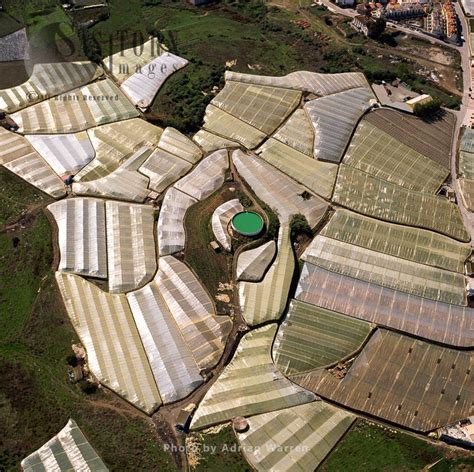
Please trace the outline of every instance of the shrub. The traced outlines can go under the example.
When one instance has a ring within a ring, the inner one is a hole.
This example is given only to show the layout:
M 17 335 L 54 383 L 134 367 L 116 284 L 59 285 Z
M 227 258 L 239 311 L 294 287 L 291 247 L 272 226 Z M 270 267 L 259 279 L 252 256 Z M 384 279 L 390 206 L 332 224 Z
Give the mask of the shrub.
M 303 235 L 310 237 L 312 237 L 312 231 L 305 216 L 301 214 L 297 214 L 292 216 L 290 223 L 290 231 L 291 241 L 295 241 L 298 236 Z

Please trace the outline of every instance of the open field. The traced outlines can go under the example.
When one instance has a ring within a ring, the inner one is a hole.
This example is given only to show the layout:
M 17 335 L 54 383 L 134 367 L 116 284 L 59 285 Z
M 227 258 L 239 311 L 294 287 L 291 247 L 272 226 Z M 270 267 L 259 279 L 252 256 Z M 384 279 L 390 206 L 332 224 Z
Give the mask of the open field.
M 474 465 L 474 460 L 467 451 L 449 449 L 443 446 L 436 446 L 414 436 L 403 433 L 396 429 L 370 423 L 359 419 L 321 466 L 321 472 L 337 472 L 341 470 L 349 470 L 355 472 L 375 472 L 382 471 L 386 472 L 419 471 L 445 457 L 447 461 L 443 470 L 450 471 L 471 470 Z

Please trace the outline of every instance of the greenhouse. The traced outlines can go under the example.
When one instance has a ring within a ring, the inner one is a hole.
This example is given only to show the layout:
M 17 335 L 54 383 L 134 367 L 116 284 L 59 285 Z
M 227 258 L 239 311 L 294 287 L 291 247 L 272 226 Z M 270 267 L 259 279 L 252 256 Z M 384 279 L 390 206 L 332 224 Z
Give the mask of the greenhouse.
M 365 117 L 366 121 L 374 125 L 397 140 L 412 148 L 419 153 L 426 156 L 447 169 L 450 169 L 450 165 L 451 145 L 453 137 L 456 117 L 451 113 L 441 111 L 436 119 L 427 121 L 405 113 L 402 113 L 386 108 L 374 110 Z
M 216 239 L 226 251 L 231 251 L 231 237 L 228 230 L 229 223 L 234 215 L 244 210 L 243 207 L 238 199 L 232 199 L 222 204 L 214 210 L 211 219 L 211 224 L 214 236 Z
M 87 132 L 81 132 L 76 134 L 40 135 L 25 136 L 30 143 L 54 171 L 57 174 L 62 177 L 75 174 L 88 164 L 95 156 L 95 151 L 89 139 Z
M 258 282 L 262 280 L 267 270 L 275 257 L 277 247 L 275 241 L 272 240 L 256 248 L 247 250 L 240 253 L 237 260 L 236 275 L 237 281 Z
M 197 163 L 202 157 L 202 152 L 198 146 L 190 139 L 175 129 L 170 127 L 167 127 L 162 134 L 158 144 L 160 148 L 185 160 L 193 164 Z
M 133 104 L 137 106 L 143 111 L 147 109 L 152 103 L 156 95 L 168 77 L 188 64 L 187 60 L 168 52 L 163 52 L 160 56 L 145 65 L 123 82 L 120 87 L 123 92 L 128 96 Z
M 471 352 L 453 350 L 382 329 L 378 329 L 349 369 L 348 373 L 341 381 L 328 372 L 320 371 L 317 375 L 307 374 L 294 378 L 297 383 L 337 403 L 418 431 L 427 432 L 467 417 L 472 413 L 472 399 L 474 395 L 474 384 L 471 379 L 472 373 L 473 356 Z
M 349 166 L 342 164 L 340 167 L 333 197 L 333 202 L 365 215 L 400 224 L 418 227 L 435 231 L 465 242 L 469 241 L 470 237 L 464 226 L 459 209 L 456 205 L 443 198 L 433 195 L 425 194 L 408 190 L 393 184 L 371 176 Z
M 152 61 L 166 51 L 156 38 L 152 38 L 141 45 L 138 45 L 119 51 L 112 55 L 108 56 L 103 59 L 103 63 L 112 75 L 121 83 L 143 67 Z
M 187 209 L 198 201 L 193 198 L 172 187 L 165 192 L 165 194 L 160 211 L 157 226 L 159 254 L 162 256 L 176 253 L 184 250 L 186 239 L 186 234 L 184 226 L 184 220 Z
M 461 192 L 462 199 L 465 206 L 469 211 L 474 212 L 474 180 L 462 179 L 458 180 Z
M 280 128 L 277 131 L 273 136 L 278 141 L 308 156 L 313 157 L 314 131 L 310 120 L 305 111 L 301 109 L 297 109 L 289 118 L 285 124 Z
M 244 154 L 241 150 L 233 151 L 232 158 L 235 166 L 239 174 L 253 190 L 257 196 L 273 209 L 278 215 L 281 224 L 289 224 L 292 215 L 301 213 L 305 216 L 310 226 L 315 227 L 326 214 L 329 204 L 319 197 L 310 193 L 302 186 L 264 161 L 257 157 Z M 307 194 L 307 198 L 303 197 Z
M 63 472 L 75 470 L 80 471 L 108 472 L 108 469 L 92 447 L 74 420 L 70 419 L 64 428 L 55 436 L 39 449 L 27 457 L 21 462 L 21 466 L 24 472 L 56 471 Z
M 191 430 L 200 429 L 230 420 L 238 416 L 251 416 L 314 401 L 315 395 L 291 382 L 280 373 L 273 363 L 271 357 L 271 346 L 278 327 L 275 323 L 246 333 L 241 340 L 232 360 L 206 393 L 194 415 L 191 424 Z
M 0 164 L 10 171 L 37 188 L 55 198 L 62 198 L 66 193 L 63 181 L 58 176 L 45 161 L 33 148 L 24 137 L 8 131 L 0 126 Z
M 287 314 L 279 329 L 273 345 L 273 359 L 279 370 L 287 376 L 293 375 L 331 366 L 352 356 L 361 348 L 371 332 L 371 325 L 367 322 L 348 317 L 344 315 L 296 300 L 292 300 Z
M 226 149 L 216 151 L 204 159 L 188 174 L 175 183 L 175 188 L 199 201 L 205 199 L 221 187 L 224 183 L 226 171 L 229 167 L 229 157 Z
M 274 132 L 283 122 L 295 108 L 299 105 L 302 95 L 299 91 L 244 83 L 227 80 L 223 89 L 210 103 L 215 106 L 257 129 L 268 136 Z
M 269 471 L 288 472 L 306 472 L 316 469 L 349 428 L 355 419 L 353 415 L 330 405 L 322 401 L 313 402 L 255 416 L 247 419 L 249 426 L 249 431 L 236 434 L 245 457 L 256 471 L 263 472 Z
M 427 266 L 377 252 L 333 239 L 318 234 L 312 241 L 302 256 L 302 260 L 336 273 L 373 283 L 386 287 L 438 301 L 460 305 L 466 305 L 465 280 L 462 274 Z
M 83 86 L 99 77 L 103 72 L 101 68 L 95 64 L 90 62 L 63 62 L 65 63 L 34 64 L 32 74 L 26 82 L 20 85 L 8 89 L 0 90 L 0 110 L 8 113 L 12 113 L 41 101 L 64 93 L 76 88 Z
M 227 148 L 237 147 L 240 145 L 236 142 L 217 135 L 208 131 L 201 129 L 193 136 L 193 140 L 205 151 L 203 152 L 209 153 L 220 149 Z
M 338 166 L 334 164 L 316 160 L 276 140 L 271 138 L 264 143 L 257 151 L 261 158 L 279 170 L 304 186 L 309 190 L 328 200 L 331 198 L 337 175 Z
M 470 246 L 434 232 L 412 227 L 389 223 L 357 214 L 344 209 L 338 209 L 327 224 L 319 234 L 382 253 L 402 258 L 410 261 L 457 272 L 463 273 L 465 263 L 471 252 Z
M 328 271 L 305 262 L 295 295 L 296 299 L 333 311 L 367 321 L 433 341 L 456 347 L 470 348 L 474 347 L 474 333 L 472 329 L 472 320 L 473 312 L 472 308 L 438 302 L 380 286 Z
M 140 290 L 128 293 L 127 298 L 156 382 L 163 402 L 165 404 L 181 400 L 187 396 L 203 382 L 198 365 L 194 359 L 191 348 L 185 341 L 175 320 L 161 294 L 158 283 L 154 280 Z
M 261 282 L 239 282 L 239 301 L 242 315 L 248 325 L 254 326 L 270 320 L 277 320 L 282 316 L 287 300 L 295 267 L 295 261 L 290 238 L 290 231 L 288 226 L 281 226 L 279 231 L 277 257 Z
M 103 200 L 88 198 L 69 198 L 53 203 L 47 207 L 55 219 L 58 229 L 58 235 L 57 239 L 60 252 L 59 271 L 70 272 L 86 276 L 100 278 L 107 278 L 106 235 L 105 210 L 105 204 Z
M 96 157 L 83 169 L 75 176 L 75 181 L 89 181 L 104 177 L 115 170 L 137 150 L 143 146 L 155 147 L 157 145 L 163 130 L 139 118 L 132 119 L 100 126 L 88 130 L 88 135 L 95 149 Z
M 134 107 L 114 83 L 109 79 L 96 82 L 53 99 L 47 100 L 12 114 L 11 117 L 19 127 L 18 132 L 28 134 L 41 134 L 72 133 L 82 131 L 95 126 L 136 117 L 138 113 Z
M 343 156 L 344 151 L 350 139 L 352 133 L 358 121 L 361 117 L 376 101 L 374 96 L 370 88 L 362 87 L 364 88 L 357 88 L 347 91 L 309 101 L 304 105 L 304 109 L 308 114 L 314 130 L 315 137 L 313 154 L 315 158 L 336 163 L 340 162 Z
M 251 84 L 294 89 L 322 96 L 333 94 L 354 88 L 365 87 L 369 88 L 367 81 L 362 73 L 357 73 L 353 72 L 332 74 L 324 74 L 305 71 L 296 71 L 285 76 L 277 77 L 247 74 L 230 71 L 226 71 L 225 76 L 225 81 L 233 81 Z
M 138 167 L 149 157 L 152 151 L 147 146 L 140 149 L 118 168 L 106 176 L 90 182 L 76 182 L 72 184 L 72 189 L 75 194 L 80 195 L 99 196 L 119 200 L 143 203 L 149 194 L 149 178 L 137 172 Z
M 436 193 L 449 175 L 449 170 L 394 138 L 364 119 L 357 128 L 343 160 L 344 164 L 349 165 L 371 175 L 414 191 L 430 193 Z
M 139 168 L 139 172 L 149 178 L 149 185 L 150 189 L 158 193 L 162 193 L 167 188 L 188 172 L 192 168 L 192 164 L 160 148 L 156 148 L 150 156 Z
M 100 382 L 149 415 L 162 404 L 152 371 L 125 295 L 107 293 L 79 276 L 57 272 L 56 277 L 69 317 L 81 341 L 87 352 L 89 369 Z
M 218 363 L 222 355 L 228 335 L 232 327 L 232 320 L 226 316 L 216 316 L 214 304 L 206 291 L 192 271 L 182 262 L 171 256 L 160 257 L 159 264 L 159 269 L 155 279 L 159 287 L 164 300 L 173 316 L 186 343 L 190 348 L 196 362 L 201 370 L 210 369 Z
M 156 270 L 156 254 L 154 234 L 154 211 L 151 206 L 132 204 L 123 202 L 107 201 L 106 206 L 108 270 L 109 280 L 109 289 L 110 293 L 124 292 L 136 289 L 144 285 L 151 280 Z
M 204 130 L 213 134 L 240 144 L 248 149 L 253 149 L 266 139 L 266 135 L 257 129 L 215 106 L 212 103 L 207 106 L 204 118 L 204 122 L 203 126 Z

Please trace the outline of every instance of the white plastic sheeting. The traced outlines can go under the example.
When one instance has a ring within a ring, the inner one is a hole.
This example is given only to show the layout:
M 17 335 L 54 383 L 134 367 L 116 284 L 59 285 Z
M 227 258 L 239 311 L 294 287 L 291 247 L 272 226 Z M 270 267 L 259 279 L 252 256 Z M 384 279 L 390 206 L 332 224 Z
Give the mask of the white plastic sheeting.
M 75 182 L 72 187 L 74 193 L 78 195 L 86 195 L 106 197 L 114 199 L 142 203 L 148 195 L 149 178 L 137 172 L 137 170 L 150 155 L 152 151 L 148 147 L 143 147 L 135 153 L 116 170 L 105 177 L 89 182 Z
M 138 118 L 132 119 L 100 126 L 88 130 L 88 134 L 96 152 L 96 158 L 75 176 L 75 181 L 88 181 L 103 177 L 107 175 L 115 170 L 136 151 L 143 146 L 153 147 L 157 145 L 163 131 L 162 129 Z
M 11 117 L 19 127 L 18 132 L 28 134 L 37 134 L 70 133 L 82 131 L 95 126 L 138 116 L 138 112 L 116 85 L 109 78 L 91 84 L 32 106 L 11 115 Z
M 40 135 L 30 135 L 26 137 L 29 142 L 59 176 L 63 176 L 75 174 L 92 160 L 95 156 L 95 151 L 89 139 L 87 132 L 81 132 L 74 134 Z
M 174 187 L 183 192 L 198 200 L 202 200 L 208 197 L 223 185 L 225 178 L 225 173 L 229 166 L 229 162 L 227 150 L 223 149 L 213 153 L 198 164 L 195 169 L 176 183 Z
M 54 172 L 44 160 L 32 147 L 25 138 L 0 127 L 0 164 L 23 179 L 27 182 L 55 198 L 59 198 L 65 195 L 65 187 L 63 182 Z
M 182 176 L 188 172 L 191 168 L 192 164 L 185 160 L 180 158 L 175 155 L 157 147 L 139 169 L 139 173 L 146 175 L 150 180 L 149 188 L 156 192 L 161 193 L 169 186 L 178 180 Z
M 290 88 L 316 94 L 320 96 L 328 95 L 355 88 L 369 86 L 363 74 L 354 72 L 331 74 L 323 74 L 305 71 L 297 71 L 281 77 L 266 76 L 247 74 L 230 71 L 226 71 L 225 76 L 225 81 L 229 80 L 253 84 Z
M 231 237 L 228 231 L 228 225 L 233 216 L 245 209 L 243 207 L 238 199 L 233 199 L 224 203 L 215 209 L 212 215 L 211 222 L 212 227 L 215 238 L 222 246 L 226 251 L 231 251 Z
M 195 413 L 191 425 L 191 429 L 198 429 L 225 422 L 238 416 L 251 416 L 310 402 L 315 400 L 315 395 L 294 384 L 284 377 L 274 364 L 271 357 L 271 346 L 277 330 L 277 324 L 271 324 L 248 333 L 242 338 L 232 360 L 226 367 L 214 384 L 210 387 Z
M 105 292 L 83 278 L 75 275 L 57 272 L 56 277 L 69 317 L 86 350 L 88 367 L 95 377 L 103 384 L 117 393 L 140 409 L 149 414 L 159 407 L 162 403 L 146 354 L 126 298 L 124 294 L 116 295 Z
M 339 93 L 307 102 L 304 106 L 305 111 L 307 112 L 311 121 L 315 132 L 314 151 L 314 157 L 318 159 L 339 163 L 359 118 L 377 101 L 369 88 L 356 88 L 351 90 Z
M 290 239 L 290 230 L 288 226 L 281 226 L 279 232 L 277 257 L 261 282 L 239 282 L 239 301 L 242 315 L 247 324 L 254 326 L 272 320 L 277 320 L 282 316 L 287 300 L 295 267 L 295 260 Z
M 157 227 L 159 252 L 161 256 L 175 253 L 184 250 L 186 237 L 184 222 L 185 214 L 188 208 L 198 202 L 195 199 L 172 187 L 166 193 L 160 211 Z
M 24 472 L 39 472 L 43 471 L 52 472 L 80 471 L 101 472 L 106 472 L 108 469 L 84 436 L 74 420 L 70 419 L 64 428 L 55 436 L 36 451 L 21 461 L 21 466 Z
M 107 240 L 108 271 L 109 279 L 109 291 L 112 293 L 130 291 L 142 286 L 152 279 L 157 267 L 155 242 L 153 230 L 154 224 L 154 209 L 150 206 L 131 204 L 123 202 L 107 201 L 106 206 Z
M 276 250 L 276 243 L 272 240 L 254 249 L 247 250 L 239 254 L 237 262 L 236 273 L 237 280 L 253 282 L 256 282 L 262 279 L 267 269 L 275 256 Z
M 226 316 L 216 316 L 214 304 L 206 291 L 192 271 L 182 262 L 171 256 L 164 256 L 159 259 L 159 268 L 156 279 L 162 295 L 179 328 L 186 343 L 190 348 L 194 358 L 201 370 L 210 369 L 218 363 L 223 353 L 227 337 L 230 332 L 232 325 L 231 319 Z
M 336 164 L 320 161 L 312 158 L 275 139 L 268 139 L 257 152 L 261 158 L 287 175 L 300 183 L 306 187 L 311 191 L 327 199 L 330 199 L 335 185 L 338 168 Z
M 310 193 L 302 186 L 261 159 L 252 155 L 248 155 L 238 150 L 233 152 L 232 158 L 238 172 L 250 186 L 257 196 L 273 209 L 277 214 L 281 224 L 289 224 L 292 215 L 299 214 L 303 214 L 311 227 L 316 226 L 326 213 L 329 204 L 319 197 Z M 306 191 L 308 198 L 302 198 Z
M 199 368 L 193 356 L 191 348 L 185 341 L 171 311 L 169 309 L 160 292 L 160 288 L 156 280 L 139 290 L 127 294 L 128 301 L 156 381 L 162 400 L 165 404 L 176 401 L 186 397 L 204 381 L 199 373 Z
M 63 93 L 86 84 L 92 81 L 103 73 L 102 69 L 94 63 L 88 62 L 67 62 L 63 63 L 34 64 L 32 74 L 25 83 L 9 89 L 0 90 L 0 110 L 11 113 L 38 102 Z
M 208 131 L 201 129 L 193 136 L 193 140 L 207 153 L 215 151 L 219 149 L 235 147 L 239 147 L 239 143 L 222 137 Z
M 136 106 L 143 110 L 147 109 L 153 101 L 156 95 L 168 77 L 178 70 L 189 64 L 187 60 L 168 52 L 164 52 L 163 54 L 144 66 L 123 82 L 120 87 Z
M 314 130 L 307 114 L 303 109 L 297 109 L 290 117 L 286 123 L 272 136 L 279 141 L 308 156 L 313 157 Z
M 168 126 L 163 132 L 158 144 L 160 148 L 185 160 L 193 164 L 194 164 L 202 158 L 202 151 L 193 141 L 186 136 L 175 129 Z
M 206 131 L 238 143 L 249 149 L 253 149 L 266 139 L 266 135 L 262 132 L 248 124 L 215 106 L 210 103 L 206 109 L 203 127 Z
M 47 207 L 55 219 L 58 229 L 58 243 L 60 251 L 60 260 L 58 270 L 98 278 L 107 278 L 106 238 L 105 205 L 103 200 L 88 198 L 68 198 L 52 204 Z

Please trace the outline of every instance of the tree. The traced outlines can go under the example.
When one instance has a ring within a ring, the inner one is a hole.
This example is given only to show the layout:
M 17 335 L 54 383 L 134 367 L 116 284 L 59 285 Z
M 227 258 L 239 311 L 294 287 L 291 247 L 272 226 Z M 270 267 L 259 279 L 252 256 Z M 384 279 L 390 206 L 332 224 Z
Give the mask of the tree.
M 312 237 L 312 231 L 307 220 L 305 216 L 301 214 L 297 214 L 292 216 L 290 223 L 290 231 L 291 241 L 295 241 L 298 236 L 303 235 L 310 237 Z
M 415 115 L 424 118 L 431 117 L 439 111 L 441 107 L 441 102 L 437 99 L 433 99 L 426 103 L 421 103 L 415 104 L 413 111 Z
M 368 36 L 373 39 L 376 39 L 380 37 L 380 36 L 384 31 L 386 27 L 386 22 L 383 18 L 378 18 L 373 21 L 369 21 L 367 25 L 368 29 Z

